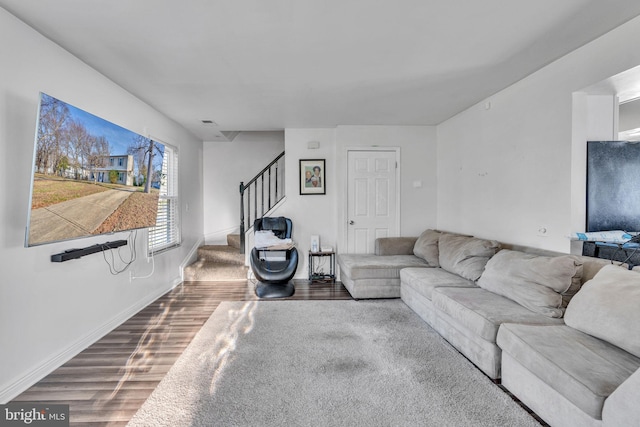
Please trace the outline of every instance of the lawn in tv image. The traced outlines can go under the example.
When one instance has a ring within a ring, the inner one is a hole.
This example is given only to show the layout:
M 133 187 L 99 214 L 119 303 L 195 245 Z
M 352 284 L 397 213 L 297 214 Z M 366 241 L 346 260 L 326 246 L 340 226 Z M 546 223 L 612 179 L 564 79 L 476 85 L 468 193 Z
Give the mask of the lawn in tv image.
M 41 98 L 35 147 L 29 224 L 27 242 L 29 246 L 81 237 L 154 226 L 156 222 L 159 192 L 164 183 L 163 167 L 164 145 L 125 129 L 48 95 L 41 93 Z

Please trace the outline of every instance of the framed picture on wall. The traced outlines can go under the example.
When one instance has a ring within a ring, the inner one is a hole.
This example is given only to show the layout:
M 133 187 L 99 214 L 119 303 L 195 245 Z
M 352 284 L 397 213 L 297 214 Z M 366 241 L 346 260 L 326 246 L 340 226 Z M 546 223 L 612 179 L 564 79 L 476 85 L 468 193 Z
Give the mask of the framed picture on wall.
M 325 159 L 300 159 L 299 163 L 300 185 L 300 195 L 322 195 L 326 194 L 325 163 Z

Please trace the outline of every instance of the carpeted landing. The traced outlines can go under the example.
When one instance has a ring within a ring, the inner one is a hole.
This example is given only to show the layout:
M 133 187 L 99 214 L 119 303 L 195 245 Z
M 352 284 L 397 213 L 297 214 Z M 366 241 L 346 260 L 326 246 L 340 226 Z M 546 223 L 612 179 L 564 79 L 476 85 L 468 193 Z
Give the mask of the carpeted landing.
M 540 426 L 532 417 L 455 350 L 404 304 L 398 300 L 357 301 L 280 301 L 222 302 L 150 397 L 130 422 L 130 426 L 491 426 Z
M 247 280 L 248 267 L 245 264 L 245 255 L 240 252 L 240 234 L 231 234 L 227 236 L 227 245 L 205 245 L 198 248 L 197 253 L 197 260 L 184 269 L 184 281 L 228 281 Z

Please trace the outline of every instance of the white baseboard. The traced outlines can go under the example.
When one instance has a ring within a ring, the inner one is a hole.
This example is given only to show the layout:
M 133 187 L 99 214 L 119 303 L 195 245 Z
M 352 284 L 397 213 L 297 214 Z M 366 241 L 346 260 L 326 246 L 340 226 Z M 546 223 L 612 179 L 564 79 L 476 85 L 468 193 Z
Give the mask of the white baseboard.
M 198 248 L 204 244 L 204 238 L 200 238 L 200 239 L 196 241 L 179 266 L 180 282 L 184 281 L 184 270 L 187 266 L 191 264 L 197 260 L 197 252 Z
M 110 320 L 92 331 L 71 345 L 61 352 L 51 357 L 33 370 L 10 384 L 0 386 L 0 404 L 4 404 L 10 401 L 48 375 L 119 326 L 134 315 L 160 297 L 181 283 L 183 279 L 176 277 L 169 282 L 167 287 L 160 289 L 155 293 L 147 296 L 115 316 Z

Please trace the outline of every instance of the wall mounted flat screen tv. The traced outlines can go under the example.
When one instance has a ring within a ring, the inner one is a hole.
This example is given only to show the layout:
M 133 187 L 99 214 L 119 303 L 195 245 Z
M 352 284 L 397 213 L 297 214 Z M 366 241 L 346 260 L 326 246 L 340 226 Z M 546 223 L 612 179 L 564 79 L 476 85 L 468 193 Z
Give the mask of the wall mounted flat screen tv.
M 587 206 L 586 231 L 590 232 L 614 230 L 623 230 L 629 232 L 640 232 L 640 142 L 612 141 L 588 141 L 587 146 Z
M 165 146 L 148 138 L 130 131 L 41 92 L 36 131 L 29 210 L 25 246 L 31 246 L 129 230 L 152 227 L 156 222 L 160 186 L 163 180 L 162 169 Z

